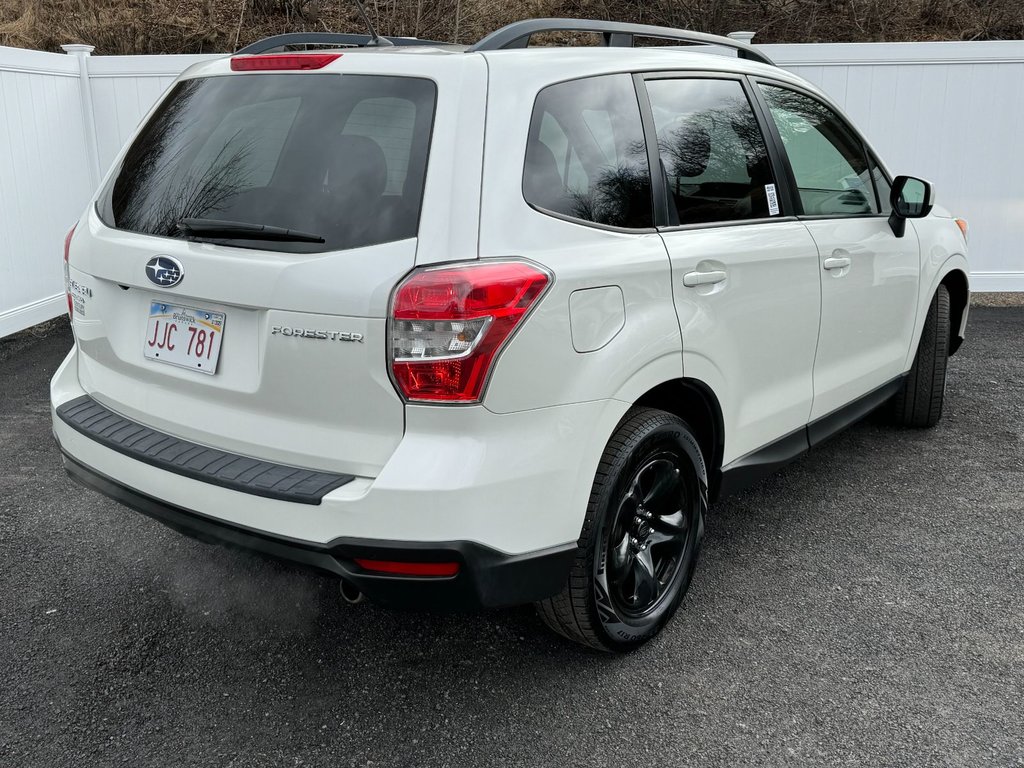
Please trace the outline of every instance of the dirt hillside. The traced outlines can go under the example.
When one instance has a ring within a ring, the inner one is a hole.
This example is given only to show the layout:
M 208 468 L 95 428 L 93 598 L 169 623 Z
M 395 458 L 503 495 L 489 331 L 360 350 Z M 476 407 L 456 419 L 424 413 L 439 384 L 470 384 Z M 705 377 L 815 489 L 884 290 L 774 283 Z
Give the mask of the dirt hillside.
M 757 32 L 757 42 L 793 42 L 1012 39 L 1024 38 L 1024 3 L 1017 0 L 439 0 L 365 0 L 370 14 L 382 33 L 467 43 L 504 24 L 525 17 L 558 16 L 602 18 L 668 25 L 718 33 L 743 29 Z M 0 0 L 0 45 L 58 51 L 61 43 L 78 42 L 93 44 L 101 54 L 225 52 L 270 34 L 307 30 L 362 31 L 352 0 Z

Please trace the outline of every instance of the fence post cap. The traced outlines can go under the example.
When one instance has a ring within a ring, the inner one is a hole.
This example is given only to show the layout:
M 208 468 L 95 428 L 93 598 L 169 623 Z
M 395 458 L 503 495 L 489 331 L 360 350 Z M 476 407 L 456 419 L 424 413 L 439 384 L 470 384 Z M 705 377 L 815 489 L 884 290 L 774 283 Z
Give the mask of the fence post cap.
M 95 46 L 84 44 L 63 44 L 61 46 L 62 50 L 69 54 L 80 54 L 88 57 L 95 49 Z
M 728 34 L 727 36 L 732 39 L 750 44 L 756 33 L 748 31 L 736 31 Z

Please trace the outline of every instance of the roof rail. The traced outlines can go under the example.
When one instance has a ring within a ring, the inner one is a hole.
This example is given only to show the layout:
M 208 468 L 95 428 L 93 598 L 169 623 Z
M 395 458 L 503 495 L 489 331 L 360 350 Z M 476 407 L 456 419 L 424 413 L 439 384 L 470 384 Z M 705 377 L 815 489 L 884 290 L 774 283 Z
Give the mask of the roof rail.
M 599 33 L 603 35 L 605 45 L 611 47 L 633 47 L 635 36 L 678 41 L 692 44 L 720 46 L 736 50 L 739 58 L 748 59 L 776 67 L 772 60 L 753 46 L 727 37 L 666 27 L 595 20 L 545 18 L 524 20 L 510 24 L 489 34 L 468 49 L 470 52 L 503 50 L 527 47 L 531 36 L 541 33 L 563 31 Z
M 239 49 L 235 54 L 259 54 L 290 46 L 309 45 L 331 45 L 341 47 L 377 47 L 370 35 L 323 32 L 300 32 L 273 36 L 263 39 Z M 441 42 L 402 37 L 379 38 L 388 41 L 395 46 L 444 46 L 449 44 Z

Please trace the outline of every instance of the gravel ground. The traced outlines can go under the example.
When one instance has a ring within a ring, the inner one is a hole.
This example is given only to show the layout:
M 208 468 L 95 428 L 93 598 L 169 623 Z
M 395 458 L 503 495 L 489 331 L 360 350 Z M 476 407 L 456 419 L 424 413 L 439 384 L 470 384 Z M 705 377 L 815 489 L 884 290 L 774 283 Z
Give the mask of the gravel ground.
M 440 616 L 342 605 L 330 580 L 191 541 L 67 481 L 49 430 L 46 383 L 70 343 L 65 324 L 22 340 L 16 354 L 0 354 L 0 766 L 228 766 L 591 765 L 1024 766 L 1024 451 L 1024 308 L 974 308 L 968 342 L 951 363 L 947 413 L 932 432 L 895 431 L 874 416 L 749 492 L 713 509 L 698 577 L 680 614 L 660 638 L 627 658 L 588 654 L 546 633 L 530 608 L 476 615 Z

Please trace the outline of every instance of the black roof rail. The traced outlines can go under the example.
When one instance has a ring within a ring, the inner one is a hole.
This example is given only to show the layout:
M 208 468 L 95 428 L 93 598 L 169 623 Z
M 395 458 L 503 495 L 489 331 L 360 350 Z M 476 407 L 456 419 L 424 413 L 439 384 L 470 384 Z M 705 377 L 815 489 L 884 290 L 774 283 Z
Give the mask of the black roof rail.
M 349 47 L 376 47 L 376 44 L 370 45 L 373 39 L 370 35 L 324 32 L 300 32 L 273 36 L 263 39 L 239 49 L 235 54 L 259 54 L 290 46 L 311 45 Z M 448 43 L 413 38 L 395 37 L 380 38 L 386 40 L 395 46 L 448 46 Z
M 469 52 L 502 50 L 527 47 L 531 36 L 542 33 L 563 31 L 599 33 L 603 35 L 606 47 L 633 47 L 635 36 L 676 41 L 692 44 L 721 46 L 736 50 L 739 58 L 747 59 L 773 66 L 777 66 L 770 58 L 751 45 L 727 37 L 666 27 L 596 20 L 545 18 L 524 20 L 510 24 L 489 34 L 468 49 Z

